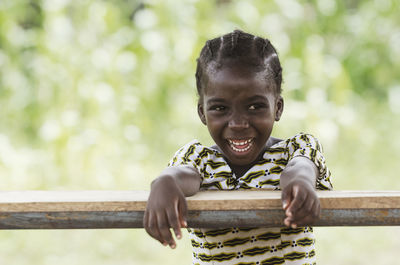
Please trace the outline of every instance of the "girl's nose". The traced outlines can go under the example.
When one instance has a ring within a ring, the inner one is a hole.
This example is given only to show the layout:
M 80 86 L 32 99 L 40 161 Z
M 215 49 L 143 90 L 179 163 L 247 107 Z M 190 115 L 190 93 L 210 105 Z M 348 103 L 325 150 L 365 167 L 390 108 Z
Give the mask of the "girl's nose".
M 249 127 L 249 124 L 246 118 L 241 115 L 234 115 L 230 120 L 228 126 L 229 128 L 234 129 L 245 129 Z

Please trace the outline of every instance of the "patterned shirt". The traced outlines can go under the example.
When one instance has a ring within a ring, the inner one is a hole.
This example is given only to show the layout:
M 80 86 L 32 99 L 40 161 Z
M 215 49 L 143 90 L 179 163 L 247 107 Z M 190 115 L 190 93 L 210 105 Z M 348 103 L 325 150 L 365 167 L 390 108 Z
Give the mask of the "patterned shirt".
M 315 240 L 312 227 L 299 227 L 295 229 L 286 227 L 268 228 L 238 228 L 234 227 L 223 229 L 189 229 L 189 235 L 191 239 L 193 250 L 193 264 L 243 265 L 308 264 L 316 264 L 315 249 Z M 280 174 L 291 159 L 298 156 L 308 157 L 317 166 L 319 173 L 316 184 L 316 188 L 322 190 L 332 189 L 330 178 L 330 172 L 326 166 L 321 146 L 317 139 L 308 134 L 300 133 L 286 140 L 281 141 L 266 149 L 261 159 L 241 177 L 236 177 L 225 160 L 221 152 L 215 149 L 201 145 L 197 140 L 193 140 L 178 150 L 168 166 L 185 165 L 191 165 L 197 169 L 202 177 L 200 190 L 235 190 L 257 188 L 280 190 Z

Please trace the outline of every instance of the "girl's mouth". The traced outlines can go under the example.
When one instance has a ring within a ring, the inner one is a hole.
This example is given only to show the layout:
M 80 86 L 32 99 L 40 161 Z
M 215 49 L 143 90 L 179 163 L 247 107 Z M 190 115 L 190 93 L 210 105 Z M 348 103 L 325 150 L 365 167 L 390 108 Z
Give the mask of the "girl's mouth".
M 250 138 L 246 140 L 244 139 L 236 140 L 232 139 L 228 139 L 229 145 L 233 151 L 238 152 L 243 152 L 247 151 L 252 147 L 253 143 L 253 138 Z

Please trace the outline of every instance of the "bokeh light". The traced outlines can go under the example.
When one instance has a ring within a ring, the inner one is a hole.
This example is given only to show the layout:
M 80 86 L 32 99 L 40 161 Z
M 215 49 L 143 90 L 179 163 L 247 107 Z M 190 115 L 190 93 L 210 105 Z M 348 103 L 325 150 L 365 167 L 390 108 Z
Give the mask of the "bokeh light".
M 313 1 L 277 0 L 234 1 L 230 0 L 202 1 L 195 0 L 163 1 L 117 0 L 113 1 L 23 0 L 0 0 L 0 190 L 137 190 L 146 189 L 179 147 L 195 137 L 205 144 L 212 144 L 206 129 L 198 120 L 196 108 L 195 69 L 196 58 L 206 40 L 238 28 L 270 39 L 278 50 L 283 67 L 285 108 L 282 119 L 273 131 L 275 136 L 285 138 L 302 131 L 314 134 L 323 143 L 335 190 L 399 190 L 400 154 L 399 130 L 400 126 L 400 13 L 399 2 L 394 0 L 356 1 L 317 0 Z M 157 264 L 189 264 L 191 257 L 190 243 L 186 236 L 174 251 L 164 248 L 140 229 L 122 230 L 14 231 L 0 231 L 0 264 Z M 396 264 L 399 228 L 317 228 L 318 258 L 320 264 Z

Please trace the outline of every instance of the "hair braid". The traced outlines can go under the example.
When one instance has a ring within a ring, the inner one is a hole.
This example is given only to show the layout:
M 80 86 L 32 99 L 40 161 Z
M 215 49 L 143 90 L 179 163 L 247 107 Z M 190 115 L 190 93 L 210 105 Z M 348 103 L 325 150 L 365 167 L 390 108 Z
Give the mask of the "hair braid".
M 213 53 L 211 48 L 210 45 L 210 41 L 209 39 L 206 43 L 206 46 L 210 54 L 211 59 L 213 57 Z
M 262 55 L 266 54 L 265 53 L 266 48 L 268 45 L 269 43 L 270 45 L 270 41 L 267 39 L 263 39 L 264 41 L 264 43 L 262 51 Z
M 242 31 L 236 30 L 231 34 L 231 51 L 233 54 L 236 44 L 237 46 L 237 43 L 239 36 L 241 32 Z
M 282 68 L 280 63 L 278 57 L 276 50 L 268 39 L 264 39 L 263 54 L 265 67 L 267 67 L 271 68 L 271 71 L 273 75 L 273 79 L 274 79 L 277 86 L 278 92 L 281 93 L 282 73 Z
M 279 94 L 281 93 L 282 73 L 282 68 L 277 53 L 275 49 L 269 40 L 244 32 L 240 30 L 236 30 L 228 34 L 207 41 L 204 47 L 203 47 L 197 60 L 196 79 L 196 83 L 198 94 L 201 100 L 208 76 L 213 72 L 209 70 L 217 70 L 226 65 L 228 65 L 234 61 L 238 62 L 242 65 L 249 67 L 256 72 L 264 72 L 264 75 L 267 82 L 272 82 L 275 86 L 275 91 Z
M 220 38 L 216 38 L 212 40 L 213 42 L 214 47 L 216 51 L 215 57 L 214 55 L 210 60 L 217 63 L 221 61 L 221 49 L 222 49 L 224 44 L 224 40 L 222 36 Z

